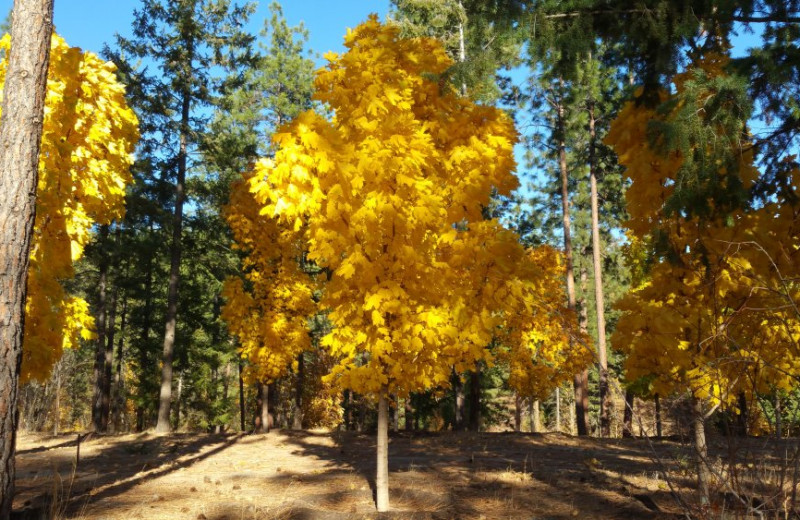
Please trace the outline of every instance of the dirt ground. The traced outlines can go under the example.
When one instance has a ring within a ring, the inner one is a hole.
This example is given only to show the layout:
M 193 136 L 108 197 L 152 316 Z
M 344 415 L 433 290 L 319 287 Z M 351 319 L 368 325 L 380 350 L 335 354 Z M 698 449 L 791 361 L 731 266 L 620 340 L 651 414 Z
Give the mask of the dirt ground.
M 669 441 L 580 439 L 560 434 L 488 433 L 390 434 L 390 512 L 380 515 L 374 511 L 374 435 L 349 432 L 310 432 L 274 431 L 266 435 L 135 434 L 91 437 L 80 444 L 80 461 L 76 466 L 76 435 L 52 436 L 22 434 L 18 440 L 16 509 L 50 508 L 50 515 L 60 518 L 105 519 L 192 519 L 196 520 L 397 518 L 408 519 L 492 518 L 559 519 L 672 519 L 680 512 L 673 490 L 682 495 L 691 484 L 692 472 L 684 469 L 682 477 L 670 479 L 672 491 L 652 454 L 670 459 L 671 471 L 680 475 L 681 446 Z

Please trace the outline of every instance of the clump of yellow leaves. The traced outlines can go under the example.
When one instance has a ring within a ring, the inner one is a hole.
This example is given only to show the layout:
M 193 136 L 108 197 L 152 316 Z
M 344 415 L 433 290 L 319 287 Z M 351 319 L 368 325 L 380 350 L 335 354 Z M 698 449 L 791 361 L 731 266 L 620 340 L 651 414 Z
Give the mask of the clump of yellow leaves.
M 712 404 L 733 404 L 741 393 L 767 392 L 774 387 L 788 389 L 800 371 L 800 288 L 795 281 L 800 275 L 800 204 L 795 200 L 776 200 L 721 218 L 702 220 L 675 215 L 665 216 L 662 205 L 671 192 L 681 161 L 679 154 L 660 155 L 650 148 L 647 137 L 647 121 L 658 116 L 653 111 L 629 102 L 613 125 L 607 141 L 614 147 L 632 183 L 627 192 L 632 248 L 640 250 L 654 226 L 666 234 L 675 258 L 656 258 L 646 279 L 617 305 L 623 312 L 612 340 L 615 347 L 627 354 L 626 369 L 630 381 L 643 377 L 652 378 L 652 391 L 662 395 L 687 391 Z M 748 187 L 758 178 L 751 150 L 742 150 L 736 171 L 720 170 L 719 176 L 737 176 Z M 694 64 L 708 74 L 722 74 L 723 59 L 716 55 Z M 789 179 L 796 193 L 800 192 L 800 172 L 794 171 Z M 691 71 L 676 79 L 678 95 Z
M 88 304 L 83 299 L 67 295 L 61 282 L 73 276 L 73 263 L 81 257 L 95 224 L 107 224 L 123 215 L 125 188 L 131 180 L 129 168 L 133 161 L 132 152 L 138 139 L 138 120 L 124 99 L 124 88 L 116 78 L 114 65 L 103 61 L 93 53 L 70 47 L 59 35 L 52 36 L 39 167 L 35 224 L 29 272 L 23 352 L 22 380 L 47 378 L 54 362 L 60 358 L 63 349 L 75 346 L 80 338 L 89 339 L 92 335 L 93 323 Z M 0 64 L 0 89 L 4 83 L 7 63 L 4 59 Z M 0 42 L 0 47 L 8 53 L 10 38 L 7 34 Z
M 383 390 L 399 396 L 429 388 L 448 385 L 452 367 L 461 372 L 480 360 L 491 361 L 487 347 L 505 322 L 506 314 L 531 295 L 519 282 L 519 261 L 525 254 L 515 235 L 493 220 L 483 220 L 482 209 L 488 205 L 492 188 L 505 195 L 517 186 L 512 147 L 518 138 L 512 122 L 502 111 L 461 98 L 445 83 L 434 80 L 452 64 L 439 43 L 432 39 L 400 39 L 396 27 L 381 25 L 374 16 L 346 35 L 344 55 L 328 54 L 329 64 L 316 75 L 316 98 L 334 111 L 333 121 L 309 110 L 275 134 L 276 157 L 259 162 L 249 184 L 264 216 L 275 216 L 305 235 L 311 260 L 332 273 L 321 300 L 335 328 L 321 342 L 340 360 L 330 376 L 341 385 L 362 394 L 377 394 Z
M 277 219 L 259 214 L 260 206 L 249 191 L 245 178 L 233 184 L 229 203 L 224 214 L 234 236 L 236 248 L 246 253 L 243 260 L 244 278 L 229 278 L 222 292 L 226 302 L 221 315 L 228 325 L 230 331 L 238 340 L 242 357 L 250 362 L 247 372 L 248 379 L 264 382 L 270 382 L 284 375 L 299 354 L 310 347 L 307 320 L 316 308 L 312 298 L 312 279 L 300 270 L 298 261 L 303 255 L 300 233 L 279 224 Z

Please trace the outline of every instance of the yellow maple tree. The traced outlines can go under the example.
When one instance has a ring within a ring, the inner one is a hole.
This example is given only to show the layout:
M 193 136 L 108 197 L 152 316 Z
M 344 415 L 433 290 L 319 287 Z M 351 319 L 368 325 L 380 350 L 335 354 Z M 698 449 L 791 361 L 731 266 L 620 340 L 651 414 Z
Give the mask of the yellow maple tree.
M 106 224 L 123 216 L 125 189 L 131 178 L 132 153 L 138 138 L 138 120 L 124 99 L 124 87 L 117 79 L 115 66 L 92 53 L 69 45 L 55 33 L 52 38 L 39 166 L 35 220 L 29 269 L 21 380 L 45 379 L 64 349 L 76 346 L 80 338 L 91 339 L 94 324 L 87 301 L 67 294 L 62 283 L 74 276 L 73 263 L 80 258 L 96 224 Z M 11 37 L 7 35 L 0 40 L 0 47 L 7 57 Z M 5 82 L 6 59 L 0 62 L 0 90 Z
M 312 279 L 301 270 L 298 262 L 304 253 L 300 233 L 287 226 L 281 226 L 277 219 L 259 214 L 261 207 L 248 190 L 247 176 L 233 184 L 229 203 L 225 210 L 225 217 L 235 237 L 234 247 L 245 253 L 242 262 L 244 277 L 232 277 L 226 281 L 223 292 L 226 303 L 222 310 L 222 316 L 232 334 L 237 338 L 241 355 L 249 361 L 246 372 L 248 379 L 264 383 L 269 383 L 284 375 L 300 353 L 311 347 L 307 321 L 317 307 L 311 296 L 314 288 Z
M 452 64 L 439 43 L 432 39 L 401 39 L 396 27 L 380 24 L 374 16 L 345 36 L 346 53 L 325 55 L 329 63 L 316 76 L 316 99 L 333 111 L 332 119 L 308 110 L 274 134 L 275 157 L 258 162 L 249 184 L 263 215 L 275 217 L 306 237 L 309 258 L 331 273 L 320 302 L 334 328 L 321 340 L 338 361 L 328 378 L 341 387 L 378 398 L 378 452 L 377 509 L 388 508 L 386 449 L 386 410 L 388 394 L 404 397 L 410 393 L 449 385 L 451 372 L 471 369 L 479 361 L 493 362 L 489 346 L 511 313 L 531 297 L 533 285 L 520 282 L 519 262 L 526 254 L 517 237 L 494 219 L 483 219 L 493 189 L 505 196 L 518 185 L 512 148 L 518 137 L 512 121 L 502 111 L 461 98 L 446 82 L 436 81 Z

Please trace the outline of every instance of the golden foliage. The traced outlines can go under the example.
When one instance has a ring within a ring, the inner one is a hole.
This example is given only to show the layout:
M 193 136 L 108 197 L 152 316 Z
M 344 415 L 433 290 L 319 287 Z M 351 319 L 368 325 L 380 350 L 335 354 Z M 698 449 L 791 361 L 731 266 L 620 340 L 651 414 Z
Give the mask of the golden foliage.
M 663 214 L 663 204 L 673 187 L 682 158 L 673 153 L 664 158 L 650 148 L 646 134 L 648 120 L 657 116 L 652 110 L 628 103 L 612 126 L 607 142 L 614 147 L 632 182 L 626 195 L 631 216 L 629 226 L 632 233 L 631 257 L 637 265 L 636 273 L 643 273 L 641 248 L 654 226 L 666 233 L 675 258 L 655 258 L 647 277 L 641 276 L 636 288 L 617 304 L 623 312 L 611 342 L 627 355 L 626 368 L 628 380 L 646 377 L 652 380 L 652 392 L 663 395 L 686 391 L 713 404 L 734 403 L 739 393 L 767 392 L 776 387 L 787 389 L 800 372 L 800 288 L 796 281 L 800 275 L 800 204 L 795 200 L 776 200 L 723 218 L 708 220 Z M 758 175 L 751 150 L 742 151 L 736 171 L 720 169 L 719 176 L 738 176 L 746 187 L 752 185 Z M 695 64 L 709 73 L 722 74 L 721 59 L 713 55 L 711 61 Z M 800 171 L 789 176 L 796 194 L 800 189 Z M 676 79 L 678 94 L 683 87 L 683 77 Z
M 400 39 L 395 27 L 381 25 L 374 16 L 346 35 L 344 55 L 328 54 L 329 64 L 316 74 L 317 100 L 326 103 L 335 115 L 332 121 L 310 110 L 275 134 L 276 157 L 259 161 L 249 186 L 264 216 L 276 217 L 306 237 L 310 259 L 332 273 L 321 302 L 335 328 L 321 341 L 339 361 L 330 378 L 360 394 L 376 394 L 383 388 L 401 397 L 418 390 L 448 385 L 452 367 L 461 372 L 480 360 L 492 360 L 487 347 L 503 325 L 507 314 L 527 305 L 524 299 L 539 296 L 521 280 L 520 261 L 525 254 L 515 235 L 493 220 L 483 220 L 482 209 L 488 206 L 492 188 L 505 195 L 517 186 L 512 148 L 518 137 L 510 119 L 497 109 L 472 103 L 435 78 L 452 64 L 438 42 L 431 39 Z
M 123 216 L 125 188 L 131 181 L 132 152 L 138 139 L 138 120 L 124 99 L 124 87 L 117 81 L 114 65 L 93 54 L 68 45 L 59 35 L 52 37 L 39 165 L 35 224 L 29 272 L 21 381 L 48 378 L 53 363 L 61 357 L 62 349 L 75 346 L 80 338 L 90 339 L 94 323 L 85 300 L 66 295 L 62 282 L 73 277 L 73 263 L 81 257 L 95 224 L 106 224 Z M 7 63 L 4 59 L 0 64 L 0 89 L 4 83 Z M 8 56 L 10 38 L 7 34 L 0 42 L 0 46 Z

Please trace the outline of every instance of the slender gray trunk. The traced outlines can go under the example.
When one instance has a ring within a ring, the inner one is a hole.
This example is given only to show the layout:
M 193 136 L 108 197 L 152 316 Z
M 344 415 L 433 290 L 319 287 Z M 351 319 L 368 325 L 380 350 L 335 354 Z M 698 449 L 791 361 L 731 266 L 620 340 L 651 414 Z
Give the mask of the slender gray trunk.
M 378 405 L 377 448 L 376 494 L 376 504 L 378 512 L 385 512 L 389 510 L 388 469 L 388 433 L 387 392 L 384 387 L 380 393 Z
M 53 15 L 53 0 L 15 0 L 11 26 L 11 46 L 9 50 L 0 123 L 0 252 L 0 374 L 0 519 L 10 518 L 14 493 L 16 435 L 19 418 L 18 401 L 24 327 L 24 315 L 27 292 L 27 275 L 35 215 L 35 203 L 38 178 L 38 167 Z
M 556 424 L 555 431 L 560 433 L 561 429 L 561 406 L 560 391 L 560 387 L 556 387 L 555 392 L 556 414 Z
M 660 398 L 659 394 L 655 394 L 654 400 L 655 402 L 655 417 L 657 438 L 660 439 L 662 438 L 663 426 L 661 412 L 661 407 Z
M 522 414 L 522 399 L 518 393 L 515 393 L 515 397 L 514 422 L 514 432 L 521 432 Z
M 453 368 L 451 377 L 454 396 L 454 430 L 461 430 L 464 428 L 465 404 L 463 385 L 461 379 L 455 370 L 455 368 Z

